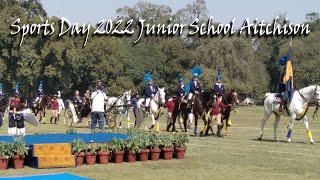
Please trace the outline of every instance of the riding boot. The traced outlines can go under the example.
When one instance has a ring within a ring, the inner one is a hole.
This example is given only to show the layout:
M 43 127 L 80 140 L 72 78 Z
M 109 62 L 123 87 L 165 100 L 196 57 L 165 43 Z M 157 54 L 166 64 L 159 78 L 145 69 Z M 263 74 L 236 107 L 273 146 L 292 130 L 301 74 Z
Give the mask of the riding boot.
M 283 107 L 284 105 L 284 100 L 282 96 L 281 98 L 281 102 L 279 106 L 279 112 L 281 112 L 285 109 Z
M 220 125 L 218 125 L 218 130 L 217 134 L 219 134 L 216 136 L 223 138 L 223 135 L 221 133 L 222 126 Z
M 50 120 L 50 124 L 52 124 L 52 121 L 53 117 L 51 117 Z
M 188 99 L 187 104 L 187 108 L 191 108 L 192 106 L 192 99 Z
M 212 130 L 212 127 L 208 125 L 205 132 L 205 136 L 208 136 L 208 133 L 211 128 Z
M 55 117 L 55 124 L 57 124 L 57 117 Z

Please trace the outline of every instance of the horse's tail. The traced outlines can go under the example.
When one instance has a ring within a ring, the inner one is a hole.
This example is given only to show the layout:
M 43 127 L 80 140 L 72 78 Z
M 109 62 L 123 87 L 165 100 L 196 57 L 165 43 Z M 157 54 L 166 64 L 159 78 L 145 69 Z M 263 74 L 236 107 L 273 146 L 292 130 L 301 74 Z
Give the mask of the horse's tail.
M 273 93 L 266 93 L 264 96 L 264 98 L 266 98 Z

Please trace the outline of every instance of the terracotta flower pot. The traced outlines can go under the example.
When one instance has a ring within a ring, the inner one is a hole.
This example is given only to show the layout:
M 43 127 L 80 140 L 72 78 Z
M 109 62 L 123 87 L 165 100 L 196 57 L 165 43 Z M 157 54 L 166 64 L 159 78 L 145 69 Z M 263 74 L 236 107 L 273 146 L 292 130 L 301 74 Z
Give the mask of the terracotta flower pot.
M 107 164 L 109 161 L 110 156 L 110 152 L 108 151 L 104 152 L 100 151 L 98 152 L 99 162 L 101 164 Z
M 22 169 L 23 167 L 25 156 L 26 155 L 21 156 L 17 155 L 14 155 L 13 158 L 14 168 L 17 169 Z
M 114 163 L 122 163 L 123 162 L 123 158 L 125 151 L 122 150 L 122 151 L 113 152 L 113 157 Z
M 75 154 L 76 158 L 76 165 L 79 166 L 83 165 L 84 158 L 84 154 L 82 153 L 78 154 Z
M 185 155 L 185 148 L 181 147 L 175 147 L 174 151 L 175 149 L 175 155 L 177 159 L 183 159 Z
M 140 155 L 139 155 L 141 163 L 142 162 L 146 162 L 148 159 L 148 150 L 146 149 L 142 149 L 144 150 L 140 150 Z
M 157 161 L 158 159 L 159 161 L 161 149 L 159 148 L 155 148 L 157 149 L 150 149 L 150 152 L 151 160 Z
M 164 157 L 165 160 L 171 160 L 173 155 L 174 148 L 162 148 L 162 150 Z
M 136 154 L 135 154 L 131 151 L 127 151 L 127 158 L 128 162 L 129 162 L 131 163 L 136 162 Z
M 6 170 L 8 167 L 8 159 L 2 159 L 0 156 L 0 170 Z
M 96 160 L 96 154 L 94 154 L 87 152 L 86 154 L 85 152 L 86 162 L 87 165 L 91 165 L 95 164 Z

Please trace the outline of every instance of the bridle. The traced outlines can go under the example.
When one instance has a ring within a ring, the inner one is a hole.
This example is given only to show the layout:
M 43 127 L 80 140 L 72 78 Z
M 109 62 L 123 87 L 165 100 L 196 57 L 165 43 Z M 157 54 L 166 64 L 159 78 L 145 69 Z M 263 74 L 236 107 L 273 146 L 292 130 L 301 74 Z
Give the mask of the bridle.
M 310 100 L 311 99 L 308 99 L 305 97 L 303 95 L 300 91 L 299 89 L 298 91 L 299 95 L 302 97 L 305 102 L 309 104 Z M 318 85 L 315 85 L 316 87 L 314 91 L 314 97 L 317 102 L 319 102 L 320 100 L 320 99 L 317 98 L 317 94 L 316 93 L 318 89 Z M 319 106 L 319 103 L 317 103 L 317 106 Z

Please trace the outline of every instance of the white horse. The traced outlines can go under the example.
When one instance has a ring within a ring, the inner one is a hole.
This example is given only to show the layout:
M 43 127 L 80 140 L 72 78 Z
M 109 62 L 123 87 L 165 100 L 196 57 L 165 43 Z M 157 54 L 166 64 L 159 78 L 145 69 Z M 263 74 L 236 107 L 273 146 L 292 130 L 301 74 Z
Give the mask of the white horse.
M 109 112 L 112 110 L 116 110 L 115 111 L 114 123 L 116 124 L 117 115 L 119 114 L 120 116 L 119 128 L 122 128 L 122 114 L 124 114 L 127 110 L 127 127 L 130 128 L 130 122 L 129 109 L 131 105 L 131 90 L 127 91 L 125 91 L 123 95 L 119 97 L 109 97 L 106 106 L 106 111 Z
M 274 103 L 274 100 L 277 93 L 266 93 L 265 97 L 264 106 L 264 116 L 261 121 L 261 130 L 260 135 L 257 139 L 262 140 L 264 128 L 266 122 L 272 113 L 276 114 L 275 115 L 274 130 L 274 140 L 278 142 L 277 134 L 277 130 L 280 119 L 280 116 L 285 116 L 290 117 L 291 121 L 288 127 L 289 129 L 287 136 L 287 142 L 291 142 L 291 134 L 294 123 L 298 120 L 303 119 L 304 124 L 307 130 L 307 134 L 311 144 L 314 142 L 312 136 L 307 119 L 306 113 L 307 113 L 309 106 L 311 101 L 316 100 L 318 104 L 316 105 L 319 106 L 320 104 L 320 86 L 316 85 L 311 85 L 313 86 L 306 87 L 302 89 L 294 91 L 291 103 L 287 104 L 288 110 L 284 110 L 283 112 L 279 112 L 279 108 L 280 104 L 278 103 Z
M 160 105 L 165 103 L 165 93 L 164 88 L 159 88 L 156 94 L 155 95 L 154 99 L 151 99 L 150 102 L 150 111 L 152 122 L 152 126 L 149 128 L 152 129 L 156 124 L 156 130 L 159 131 L 160 131 L 159 118 L 159 116 L 161 112 Z M 137 126 L 140 127 L 141 127 L 142 123 L 143 123 L 145 129 L 147 129 L 146 126 L 144 119 L 145 117 L 145 109 L 144 105 L 142 105 L 145 100 L 144 98 L 140 99 L 139 99 L 137 103 Z M 156 119 L 155 116 L 155 115 L 157 115 Z

